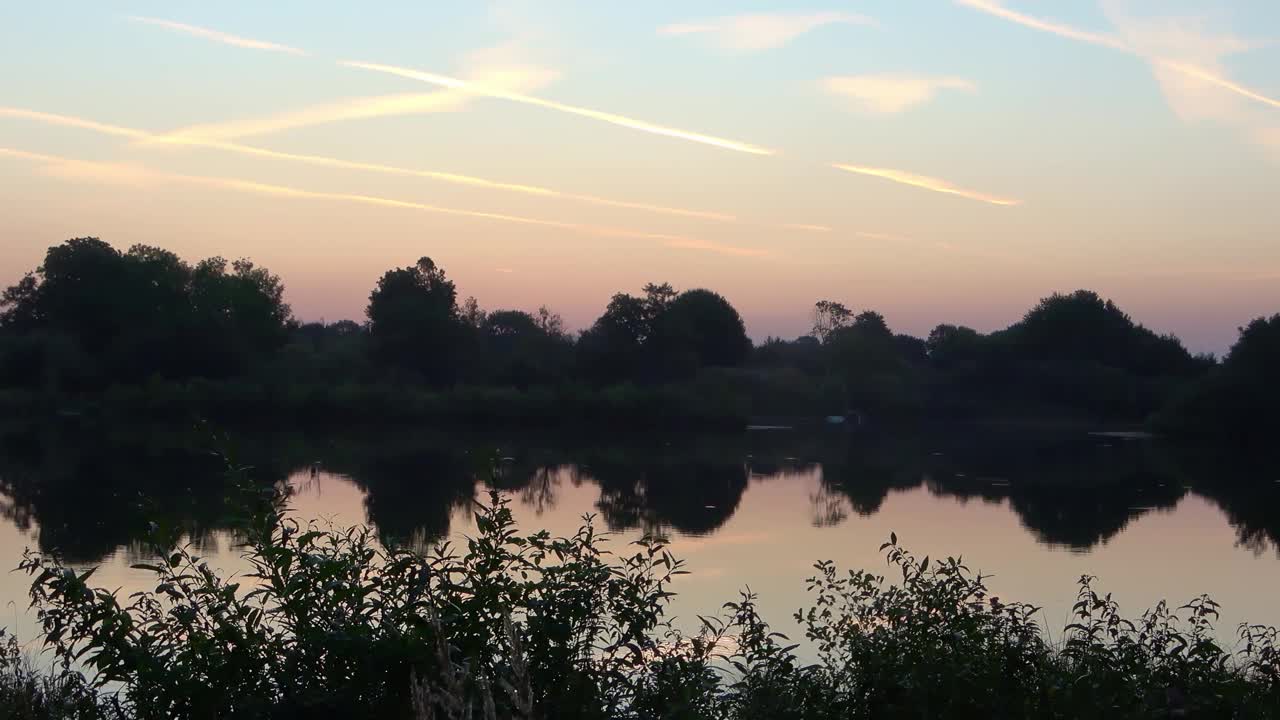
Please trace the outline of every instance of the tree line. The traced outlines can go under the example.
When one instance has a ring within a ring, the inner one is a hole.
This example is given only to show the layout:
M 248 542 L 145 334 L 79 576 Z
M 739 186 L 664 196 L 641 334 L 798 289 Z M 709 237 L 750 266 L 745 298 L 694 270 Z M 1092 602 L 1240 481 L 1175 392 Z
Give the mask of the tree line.
M 285 300 L 282 279 L 248 260 L 210 258 L 191 265 L 168 250 L 138 244 L 123 252 L 97 238 L 76 238 L 49 249 L 42 264 L 6 290 L 0 300 L 0 389 L 44 396 L 87 396 L 114 388 L 254 380 L 262 387 L 390 388 L 445 392 L 466 386 L 526 391 L 573 386 L 584 392 L 645 393 L 661 387 L 696 386 L 705 402 L 723 401 L 744 415 L 853 414 L 869 418 L 1062 417 L 1133 421 L 1153 418 L 1164 429 L 1200 432 L 1264 433 L 1277 426 L 1273 411 L 1280 396 L 1274 367 L 1280 367 L 1280 315 L 1251 322 L 1224 359 L 1191 354 L 1175 336 L 1158 334 L 1136 322 L 1109 300 L 1087 290 L 1047 296 L 1009 328 L 986 334 L 960 325 L 940 324 L 923 338 L 892 331 L 881 314 L 825 299 L 815 303 L 811 333 L 792 340 L 773 338 L 753 345 L 739 313 L 725 297 L 706 289 L 677 290 L 667 283 L 647 283 L 639 294 L 616 293 L 593 325 L 574 335 L 551 309 L 485 311 L 473 296 L 460 301 L 455 283 L 429 257 L 385 273 L 371 290 L 363 322 L 300 323 Z

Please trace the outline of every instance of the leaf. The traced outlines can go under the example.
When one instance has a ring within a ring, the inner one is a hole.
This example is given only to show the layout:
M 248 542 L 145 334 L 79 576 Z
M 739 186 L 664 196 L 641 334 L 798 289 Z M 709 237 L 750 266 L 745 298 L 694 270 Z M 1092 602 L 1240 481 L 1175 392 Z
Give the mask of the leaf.
M 895 546 L 897 545 L 897 540 L 896 533 L 895 533 L 891 531 L 890 538 L 890 543 Z

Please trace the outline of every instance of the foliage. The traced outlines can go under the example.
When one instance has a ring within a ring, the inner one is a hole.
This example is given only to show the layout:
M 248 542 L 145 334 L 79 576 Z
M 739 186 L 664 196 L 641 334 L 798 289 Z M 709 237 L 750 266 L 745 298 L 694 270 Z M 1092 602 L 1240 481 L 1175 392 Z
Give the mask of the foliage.
M 15 638 L 0 630 L 0 720 L 74 720 L 113 717 L 110 707 L 99 699 L 96 693 L 78 673 L 66 673 L 52 675 L 38 671 L 22 652 Z
M 372 355 L 385 365 L 407 372 L 429 384 L 440 385 L 452 382 L 456 377 L 460 343 L 463 337 L 463 323 L 457 306 L 455 285 L 429 257 L 421 257 L 415 265 L 388 271 L 379 280 L 369 299 L 367 310 Z
M 572 340 L 563 332 L 563 321 L 543 306 L 536 317 L 526 312 L 514 310 L 500 310 L 489 313 L 478 328 L 479 343 L 471 366 L 475 379 L 487 381 L 498 385 L 525 389 L 537 385 L 549 385 L 569 381 L 573 357 Z
M 1238 654 L 1219 646 L 1212 624 L 1217 605 L 1203 596 L 1175 611 L 1162 604 L 1134 621 L 1124 619 L 1112 597 L 1095 592 L 1093 577 L 1081 578 L 1075 617 L 1056 646 L 1044 638 L 1032 606 L 999 600 L 960 558 L 918 559 L 892 538 L 881 547 L 895 580 L 861 570 L 842 574 L 829 561 L 815 564 L 812 607 L 796 613 L 810 647 L 804 650 L 772 630 L 759 615 L 750 591 L 689 634 L 675 630 L 664 613 L 683 565 L 656 540 L 642 539 L 615 555 L 589 520 L 572 538 L 518 534 L 505 501 L 497 496 L 476 512 L 477 532 L 460 555 L 447 544 L 428 554 L 378 546 L 365 528 L 340 529 L 291 521 L 279 495 L 265 494 L 241 526 L 250 573 L 223 579 L 190 550 L 157 533 L 156 563 L 137 566 L 156 575 L 156 589 L 125 599 L 87 584 L 93 572 L 74 573 L 52 558 L 33 554 L 24 559 L 44 636 L 62 670 L 54 678 L 37 680 L 9 659 L 2 669 L 0 687 L 25 697 L 65 697 L 83 712 L 26 716 L 92 717 L 91 709 L 117 709 L 126 717 L 291 717 L 320 713 L 342 717 L 643 718 L 1058 718 L 1271 717 L 1280 707 L 1280 647 L 1275 628 L 1242 625 Z M 104 694 L 85 705 L 85 682 Z
M 740 315 L 723 296 L 705 289 L 696 289 L 683 292 L 665 304 L 653 322 L 650 352 L 653 362 L 663 377 L 689 378 L 705 367 L 734 367 L 744 364 L 752 347 Z
M 833 330 L 827 334 L 824 348 L 833 373 L 844 382 L 847 408 L 881 417 L 902 415 L 920 408 L 921 402 L 917 395 L 918 373 L 902 350 L 906 344 L 894 336 L 881 315 L 873 311 L 864 311 L 856 316 L 850 324 Z
M 853 318 L 853 312 L 841 303 L 826 300 L 816 302 L 813 314 L 813 322 L 811 334 L 821 342 L 825 342 L 831 333 L 847 326 Z
M 710 644 L 677 637 L 662 618 L 670 583 L 681 567 L 659 544 L 645 539 L 616 559 L 608 555 L 590 523 L 572 538 L 518 537 L 505 501 L 496 500 L 476 515 L 478 533 L 460 556 L 444 545 L 429 555 L 377 548 L 367 528 L 340 530 L 290 521 L 278 501 L 262 506 L 245 525 L 245 555 L 253 570 L 235 582 L 219 577 L 188 548 L 157 546 L 157 563 L 137 566 L 156 574 L 156 591 L 135 596 L 127 605 L 109 591 L 89 589 L 90 572 L 76 574 L 41 556 L 29 556 L 22 566 L 35 577 L 32 592 L 46 640 L 69 678 L 77 661 L 83 663 L 98 688 L 113 688 L 113 699 L 135 717 L 290 717 L 318 711 L 345 717 L 407 717 L 415 706 L 455 718 L 455 710 L 493 705 L 499 716 L 617 717 L 633 706 L 670 707 L 671 693 L 686 686 L 689 678 L 650 671 L 668 659 L 682 669 L 709 661 Z
M 710 290 L 698 289 L 677 293 L 670 284 L 650 284 L 644 287 L 644 298 L 621 293 L 614 295 L 605 312 L 592 327 L 583 332 L 578 344 L 578 363 L 583 373 L 594 380 L 607 382 L 623 380 L 664 381 L 690 378 L 706 367 L 729 367 L 743 365 L 752 349 L 741 317 L 726 299 Z
M 1169 433 L 1182 436 L 1193 435 L 1272 448 L 1276 432 L 1280 430 L 1280 384 L 1277 371 L 1280 366 L 1280 314 L 1267 318 L 1257 318 L 1241 329 L 1239 337 L 1220 366 L 1197 383 L 1183 389 L 1156 421 L 1159 428 Z
M 43 264 L 0 295 L 0 389 L 41 396 L 46 408 L 100 402 L 107 394 L 162 391 L 146 405 L 169 405 L 174 386 L 221 380 L 247 403 L 238 413 L 247 416 L 284 399 L 284 407 L 334 406 L 335 387 L 352 396 L 390 385 L 411 396 L 397 400 L 389 416 L 440 416 L 419 409 L 436 403 L 424 395 L 461 385 L 559 393 L 566 384 L 614 388 L 617 395 L 678 382 L 699 382 L 726 369 L 757 369 L 757 382 L 736 384 L 744 393 L 732 402 L 747 415 L 846 414 L 883 422 L 919 418 L 1072 418 L 1097 422 L 1142 422 L 1161 409 L 1161 427 L 1174 432 L 1265 437 L 1274 428 L 1275 380 L 1267 319 L 1246 327 L 1230 368 L 1218 368 L 1213 357 L 1191 355 L 1177 338 L 1145 329 L 1110 301 L 1087 289 L 1044 297 L 1015 324 L 989 334 L 953 324 L 939 324 L 925 339 L 894 331 L 882 315 L 825 299 L 814 304 L 812 334 L 789 342 L 773 338 L 753 348 L 739 312 L 723 297 L 705 288 L 680 292 L 667 283 L 648 283 L 640 294 L 616 293 L 597 321 L 575 338 L 550 309 L 486 311 L 470 296 L 459 308 L 457 286 L 431 258 L 384 273 L 369 296 L 364 325 L 349 321 L 300 325 L 293 320 L 280 278 L 246 260 L 205 259 L 191 266 L 166 249 L 139 245 L 122 252 L 96 238 L 76 238 L 49 249 Z M 210 407 L 184 409 L 208 415 Z
M 123 253 L 97 238 L 76 238 L 49 249 L 42 265 L 4 292 L 0 307 L 0 384 L 60 390 L 99 389 L 116 382 L 141 382 L 153 376 L 172 378 L 235 376 L 257 366 L 283 346 L 294 323 L 278 277 L 244 259 L 230 264 L 218 257 L 190 266 L 168 251 L 138 244 Z

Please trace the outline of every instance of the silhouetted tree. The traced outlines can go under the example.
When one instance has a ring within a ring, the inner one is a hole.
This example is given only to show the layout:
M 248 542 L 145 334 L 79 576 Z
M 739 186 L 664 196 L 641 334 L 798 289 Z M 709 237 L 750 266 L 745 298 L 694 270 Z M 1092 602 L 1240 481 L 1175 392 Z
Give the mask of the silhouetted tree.
M 841 303 L 825 300 L 816 302 L 813 315 L 812 335 L 822 342 L 826 341 L 831 332 L 847 326 L 853 318 L 853 313 Z
M 572 359 L 572 345 L 570 339 L 559 329 L 561 325 L 545 307 L 537 318 L 523 311 L 503 310 L 490 312 L 480 330 L 478 367 L 483 368 L 484 382 L 525 388 L 532 385 L 550 383 L 564 379 Z
M 614 294 L 602 316 L 588 329 L 581 334 L 577 345 L 578 364 L 583 374 L 597 381 L 615 382 L 636 377 L 642 364 L 640 354 L 644 342 L 648 337 L 650 329 L 647 311 L 643 300 L 627 294 Z
M 198 263 L 192 274 L 191 297 L 193 320 L 205 371 L 209 376 L 230 376 L 244 372 L 258 359 L 282 347 L 288 340 L 292 318 L 291 309 L 283 301 L 284 286 L 278 277 L 244 259 L 233 261 L 229 272 L 225 260 L 217 256 Z
M 579 338 L 578 353 L 580 368 L 594 379 L 615 382 L 623 380 L 664 380 L 689 377 L 703 367 L 741 365 L 752 349 L 740 315 L 722 296 L 708 290 L 699 289 L 678 293 L 668 284 L 650 284 L 644 287 L 644 298 L 621 293 L 613 296 L 604 314 Z
M 918 402 L 917 379 L 910 364 L 901 351 L 901 344 L 888 327 L 883 316 L 873 311 L 864 311 L 856 316 L 851 323 L 828 333 L 824 346 L 832 371 L 844 381 L 849 408 L 880 415 L 901 413 L 916 406 Z
M 925 342 L 929 359 L 935 367 L 947 369 L 972 366 L 980 356 L 983 336 L 971 328 L 942 323 L 933 329 Z
M 460 311 L 460 315 L 461 319 L 465 325 L 473 329 L 478 330 L 482 327 L 486 318 L 486 312 L 480 307 L 476 298 L 472 296 L 468 296 L 464 302 Z
M 293 340 L 285 349 L 280 360 L 281 367 L 291 381 L 311 383 L 330 387 L 368 378 L 368 328 L 350 320 L 342 320 L 337 322 L 326 324 L 322 322 L 303 324 L 295 331 Z
M 245 260 L 235 261 L 229 273 L 222 258 L 207 259 L 193 268 L 167 250 L 138 244 L 124 253 L 96 238 L 76 238 L 49 249 L 42 265 L 6 291 L 0 301 L 0 326 L 7 337 L 7 358 L 0 359 L 0 380 L 23 385 L 43 385 L 46 389 L 99 387 L 108 384 L 141 381 L 155 375 L 173 378 L 234 375 L 260 363 L 286 343 L 293 321 L 279 278 Z
M 1001 345 L 1001 366 L 1008 375 L 1009 387 L 1016 393 L 1044 407 L 1067 408 L 1101 418 L 1142 418 L 1163 404 L 1177 386 L 1203 373 L 1209 365 L 1189 354 L 1176 338 L 1157 334 L 1135 323 L 1110 300 L 1105 300 L 1092 291 L 1079 290 L 1068 295 L 1055 294 L 1042 300 L 1019 322 L 992 338 Z
M 926 340 L 907 334 L 899 333 L 894 336 L 895 347 L 900 358 L 905 362 L 914 366 L 924 366 L 928 361 L 928 346 Z
M 391 270 L 384 274 L 371 294 L 366 312 L 369 320 L 371 348 L 375 358 L 382 363 L 416 375 L 428 383 L 437 385 L 451 383 L 456 378 L 459 344 L 463 337 L 463 323 L 457 308 L 455 286 L 429 257 L 423 257 L 413 266 Z
M 541 330 L 549 335 L 568 338 L 563 319 L 559 314 L 550 310 L 547 306 L 543 305 L 538 308 L 536 315 L 536 323 Z
M 603 315 L 579 338 L 578 349 L 579 367 L 590 377 L 599 381 L 614 382 L 638 378 L 651 371 L 644 351 L 653 332 L 656 319 L 672 301 L 676 293 L 669 283 L 656 284 L 650 283 L 644 286 L 644 298 L 618 292 L 611 299 Z
M 751 351 L 751 343 L 746 334 L 745 326 L 739 314 L 725 298 L 709 290 L 696 289 L 682 292 L 674 299 L 664 305 L 653 321 L 653 332 L 650 355 L 664 377 L 690 376 L 702 367 L 728 367 L 742 365 Z
M 1025 356 L 1061 362 L 1094 363 L 1147 377 L 1165 375 L 1191 375 L 1203 370 L 1205 365 L 1189 354 L 1177 338 L 1169 335 L 1159 335 L 1136 323 L 1110 300 L 1105 300 L 1092 291 L 1078 290 L 1070 294 L 1055 294 L 1043 299 L 1019 322 L 1009 329 Z
M 811 335 L 806 335 L 789 342 L 780 338 L 770 337 L 763 343 L 755 348 L 752 361 L 754 365 L 772 368 L 794 368 L 807 375 L 817 375 L 822 373 L 824 369 L 820 340 Z
M 1273 447 L 1276 433 L 1280 431 L 1280 313 L 1267 318 L 1257 318 L 1244 327 L 1223 362 L 1197 383 L 1184 389 L 1159 416 L 1157 425 L 1166 431 L 1183 435 L 1198 435 L 1208 438 L 1224 438 Z

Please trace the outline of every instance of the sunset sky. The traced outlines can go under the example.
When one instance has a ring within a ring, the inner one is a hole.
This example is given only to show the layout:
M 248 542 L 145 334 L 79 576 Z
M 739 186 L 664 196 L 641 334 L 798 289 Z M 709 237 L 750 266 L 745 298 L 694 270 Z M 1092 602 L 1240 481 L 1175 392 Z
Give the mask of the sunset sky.
M 1249 318 L 1280 311 L 1280 4 L 1274 0 L 916 0 L 774 2 L 432 0 L 413 2 L 4 2 L 0 17 L 0 285 L 39 265 L 46 247 L 74 236 L 95 235 L 121 246 L 159 244 L 193 261 L 206 256 L 250 257 L 284 277 L 295 313 L 304 320 L 358 318 L 379 274 L 428 254 L 487 309 L 553 307 L 576 329 L 591 323 L 614 293 L 655 281 L 718 290 L 740 309 L 754 338 L 803 334 L 815 299 L 880 310 L 896 330 L 922 334 L 944 320 L 988 330 L 1006 326 L 1043 294 L 1086 287 L 1111 297 L 1148 327 L 1178 334 L 1193 350 L 1223 352 Z

